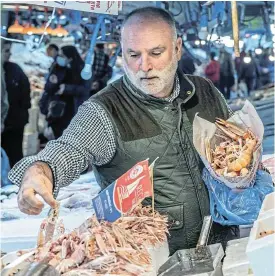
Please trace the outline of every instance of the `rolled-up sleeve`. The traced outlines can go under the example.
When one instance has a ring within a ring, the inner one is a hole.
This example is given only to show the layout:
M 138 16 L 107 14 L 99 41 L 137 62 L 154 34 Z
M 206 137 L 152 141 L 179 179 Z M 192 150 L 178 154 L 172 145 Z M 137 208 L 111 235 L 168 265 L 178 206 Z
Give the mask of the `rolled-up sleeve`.
M 35 162 L 39 161 L 47 163 L 50 167 L 52 171 L 54 179 L 54 196 L 57 196 L 60 187 L 66 186 L 79 177 L 81 172 L 85 170 L 91 162 L 96 165 L 103 165 L 109 163 L 115 154 L 116 148 L 116 144 L 114 132 L 112 124 L 104 109 L 98 104 L 91 101 L 87 101 L 80 107 L 78 112 L 62 135 L 59 139 L 48 142 L 45 148 L 36 155 L 24 158 L 13 167 L 9 174 L 10 181 L 20 187 L 23 176 L 27 168 Z

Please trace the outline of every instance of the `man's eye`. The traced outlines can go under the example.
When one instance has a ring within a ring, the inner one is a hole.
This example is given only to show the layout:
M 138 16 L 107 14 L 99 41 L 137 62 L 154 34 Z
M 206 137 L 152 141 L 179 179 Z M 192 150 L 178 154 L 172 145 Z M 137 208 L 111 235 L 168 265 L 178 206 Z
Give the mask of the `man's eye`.
M 130 54 L 130 57 L 134 58 L 138 57 L 138 54 Z
M 158 56 L 162 54 L 159 52 L 154 52 L 152 53 L 154 56 Z

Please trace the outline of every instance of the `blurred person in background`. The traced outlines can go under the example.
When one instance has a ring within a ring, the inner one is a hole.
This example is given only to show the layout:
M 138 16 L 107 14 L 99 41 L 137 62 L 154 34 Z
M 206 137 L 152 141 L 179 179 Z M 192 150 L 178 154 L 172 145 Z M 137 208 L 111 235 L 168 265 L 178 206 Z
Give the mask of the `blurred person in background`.
M 260 74 L 259 73 L 259 69 L 255 59 L 254 58 L 252 54 L 252 53 L 251 49 L 246 56 L 241 64 L 240 69 L 240 73 L 238 77 L 238 82 L 239 84 L 242 79 L 246 83 L 248 98 L 250 95 L 251 91 L 255 89 L 256 87 L 256 78 L 259 78 Z
M 210 53 L 210 59 L 211 57 L 210 63 L 206 66 L 205 70 L 205 74 L 207 78 L 211 80 L 216 87 L 219 88 L 220 74 L 220 66 L 219 62 L 215 60 L 216 54 L 213 52 Z
M 188 55 L 187 51 L 186 51 L 183 46 L 182 51 L 183 53 L 178 65 L 180 69 L 181 69 L 184 74 L 189 74 L 193 75 L 196 69 L 194 63 L 193 59 Z
M 4 122 L 8 112 L 9 105 L 8 101 L 8 97 L 6 89 L 5 79 L 4 77 L 5 73 L 3 68 L 3 64 L 1 64 L 1 133 L 3 132 L 4 128 Z M 3 62 L 3 59 L 2 60 Z
M 243 59 L 246 55 L 244 48 L 240 53 L 240 57 L 235 57 L 235 67 L 238 77 L 240 72 L 240 67 L 243 61 Z
M 59 50 L 58 46 L 54 44 L 50 44 L 47 48 L 46 53 L 47 51 L 47 55 L 52 58 L 53 58 L 54 62 L 55 61 L 58 55 Z
M 269 55 L 267 49 L 259 59 L 259 65 L 261 85 L 265 85 L 271 82 L 271 76 L 269 66 L 270 68 L 270 63 L 272 63 L 269 59 Z
M 231 88 L 234 84 L 235 83 L 234 76 L 234 68 L 232 60 L 232 56 L 223 48 L 221 48 L 220 51 L 219 61 L 220 63 L 220 90 L 225 97 L 226 99 L 230 99 L 230 94 Z
M 46 115 L 46 119 L 48 123 L 48 126 L 52 131 L 51 135 L 52 139 L 60 137 L 69 124 L 71 120 L 76 113 L 80 105 L 89 98 L 91 80 L 87 81 L 81 78 L 81 72 L 84 66 L 84 62 L 81 58 L 77 50 L 74 46 L 63 46 L 61 49 L 56 59 L 57 64 L 51 72 L 45 86 L 45 90 L 40 101 L 40 109 L 42 114 Z
M 6 152 L 9 158 L 11 167 L 21 159 L 23 158 L 23 147 L 22 149 L 24 127 L 28 123 L 29 115 L 28 110 L 31 106 L 30 91 L 30 85 L 29 81 L 27 77 L 21 68 L 15 63 L 9 61 L 11 55 L 10 51 L 11 45 L 10 43 L 4 43 L 2 50 L 2 59 L 4 71 L 4 76 L 9 106 L 8 112 L 4 124 L 4 130 L 1 135 L 1 145 Z
M 54 44 L 50 44 L 47 48 L 46 50 L 47 56 L 52 58 L 53 60 L 52 64 L 49 69 L 49 73 L 44 77 L 47 79 L 48 79 L 48 77 L 53 69 L 56 65 L 56 59 L 58 55 L 59 49 L 59 47 L 58 46 Z
M 108 65 L 109 61 L 109 57 L 104 51 L 104 44 L 102 43 L 98 43 L 95 48 L 94 55 L 94 59 L 92 69 L 92 78 L 91 95 L 95 94 L 106 86 L 109 79 L 111 79 L 112 75 L 112 68 Z

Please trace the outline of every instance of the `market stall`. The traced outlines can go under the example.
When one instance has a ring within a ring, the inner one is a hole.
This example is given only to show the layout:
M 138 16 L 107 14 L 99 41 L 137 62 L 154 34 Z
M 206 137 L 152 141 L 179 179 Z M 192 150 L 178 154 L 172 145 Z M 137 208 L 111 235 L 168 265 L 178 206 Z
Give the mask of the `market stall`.
M 18 197 L 19 187 L 10 185 L 1 188 L 1 275 L 76 275 L 130 275 L 159 276 L 196 275 L 227 276 L 240 275 L 271 276 L 274 270 L 274 183 L 275 176 L 274 161 L 274 107 L 274 85 L 268 85 L 254 92 L 248 101 L 244 98 L 228 101 L 235 114 L 228 120 L 217 118 L 213 123 L 196 115 L 193 124 L 193 148 L 204 163 L 202 178 L 209 192 L 211 216 L 202 217 L 203 222 L 196 248 L 180 249 L 169 257 L 169 231 L 172 224 L 181 224 L 177 217 L 172 217 L 155 210 L 153 165 L 156 160 L 149 166 L 148 156 L 116 180 L 105 189 L 100 189 L 94 172 L 90 171 L 82 175 L 68 186 L 61 188 L 57 197 L 58 207 L 52 208 L 45 203 L 45 209 L 36 217 L 23 214 L 18 208 Z M 40 113 L 38 105 L 52 61 L 46 54 L 43 39 L 51 33 L 51 26 L 55 25 L 52 39 L 60 45 L 74 43 L 85 60 L 85 65 L 81 72 L 81 79 L 91 80 L 95 46 L 98 41 L 104 41 L 111 57 L 109 63 L 114 72 L 109 84 L 125 73 L 122 68 L 121 49 L 118 42 L 122 18 L 139 4 L 129 2 L 123 10 L 122 1 L 95 1 L 81 2 L 58 1 L 50 2 L 44 1 L 41 13 L 45 13 L 46 21 L 37 23 L 43 31 L 38 37 L 32 37 L 35 29 L 25 31 L 22 44 L 13 43 L 11 60 L 19 64 L 28 77 L 31 85 L 32 97 L 32 106 L 29 112 L 29 123 L 25 126 L 24 141 L 24 155 L 29 156 L 41 151 L 37 136 L 45 129 L 45 119 Z M 212 47 L 219 49 L 220 45 L 228 43 L 230 51 L 238 57 L 243 46 L 239 39 L 239 34 L 244 34 L 243 29 L 239 30 L 237 8 L 235 0 L 230 7 L 227 3 L 180 3 L 174 0 L 172 5 L 161 1 L 156 5 L 171 12 L 177 20 L 177 27 L 185 41 L 186 51 L 197 60 L 196 71 L 199 75 L 203 75 L 208 51 Z M 229 241 L 224 248 L 221 241 L 213 244 L 208 244 L 213 221 L 226 226 L 239 225 L 242 239 Z M 62 24 L 67 10 L 74 11 L 70 23 Z M 225 39 L 229 27 L 228 20 L 233 24 L 233 39 Z M 32 7 L 26 23 L 31 28 L 34 12 Z M 147 198 L 152 198 L 150 205 L 140 206 L 141 202 Z M 40 4 L 30 1 L 21 5 L 37 5 L 37 12 Z M 10 30 L 17 30 L 19 22 L 15 21 Z M 194 32 L 192 25 L 197 20 L 199 24 Z M 85 33 L 84 43 L 77 32 Z M 267 34 L 263 40 L 267 45 L 270 41 Z M 56 10 L 58 15 L 56 21 L 52 22 Z M 241 12 L 242 23 L 247 20 Z M 184 211 L 182 206 L 180 215 L 183 216 Z M 195 14 L 191 9 L 201 11 Z M 16 20 L 19 15 L 16 7 Z M 266 6 L 260 5 L 264 12 Z M 148 5 L 155 5 L 152 0 Z M 8 9 L 14 8 L 6 4 Z M 85 44 L 89 40 L 89 48 Z

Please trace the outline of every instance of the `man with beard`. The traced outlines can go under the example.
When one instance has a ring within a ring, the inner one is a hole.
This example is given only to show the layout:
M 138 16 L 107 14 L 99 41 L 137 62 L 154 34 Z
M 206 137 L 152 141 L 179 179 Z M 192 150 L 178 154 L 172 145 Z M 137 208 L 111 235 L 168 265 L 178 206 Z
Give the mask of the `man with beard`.
M 168 214 L 171 225 L 169 240 L 170 255 L 178 249 L 194 247 L 198 239 L 204 216 L 209 215 L 209 198 L 201 176 L 203 165 L 192 143 L 192 122 L 197 112 L 208 121 L 214 122 L 216 117 L 227 119 L 230 114 L 225 100 L 211 82 L 201 77 L 187 76 L 176 68 L 181 56 L 182 41 L 177 36 L 174 19 L 163 10 L 151 6 L 132 11 L 126 18 L 122 27 L 121 41 L 125 74 L 122 78 L 111 84 L 83 104 L 67 129 L 58 140 L 49 142 L 45 149 L 36 156 L 25 158 L 15 166 L 10 174 L 10 179 L 21 187 L 18 197 L 20 211 L 30 214 L 40 214 L 44 205 L 33 195 L 40 194 L 50 206 L 54 207 L 56 203 L 55 198 L 60 187 L 68 185 L 91 163 L 98 182 L 102 189 L 106 187 L 138 162 L 148 158 L 152 161 L 159 157 L 154 168 L 154 180 L 155 206 L 158 211 Z M 213 225 L 212 243 L 231 238 L 232 228 Z M 146 199 L 143 204 L 151 204 L 151 199 Z

